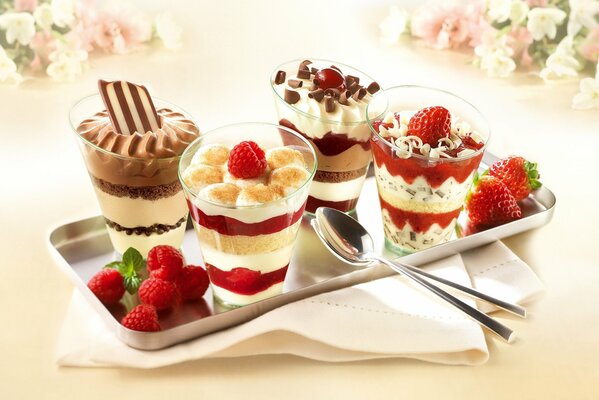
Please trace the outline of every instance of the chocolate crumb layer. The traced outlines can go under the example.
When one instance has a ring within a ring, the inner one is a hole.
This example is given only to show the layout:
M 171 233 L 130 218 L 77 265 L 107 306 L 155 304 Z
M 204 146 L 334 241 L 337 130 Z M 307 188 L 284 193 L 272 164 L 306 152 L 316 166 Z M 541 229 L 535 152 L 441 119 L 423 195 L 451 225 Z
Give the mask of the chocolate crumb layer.
M 128 197 L 133 199 L 140 198 L 147 200 L 156 200 L 173 196 L 182 190 L 181 184 L 178 180 L 168 184 L 152 186 L 131 186 L 119 184 L 115 184 L 101 179 L 94 176 L 92 176 L 92 181 L 97 188 L 108 194 L 118 197 Z
M 104 218 L 107 225 L 118 232 L 124 232 L 128 235 L 142 235 L 149 236 L 155 233 L 159 235 L 179 227 L 186 221 L 186 217 L 179 220 L 175 225 L 161 224 L 155 224 L 147 227 L 139 226 L 131 228 L 125 227 L 106 218 Z
M 365 175 L 367 168 L 365 167 L 356 170 L 336 172 L 328 171 L 317 170 L 314 177 L 314 181 L 332 183 L 336 183 L 343 182 L 351 180 L 356 179 Z

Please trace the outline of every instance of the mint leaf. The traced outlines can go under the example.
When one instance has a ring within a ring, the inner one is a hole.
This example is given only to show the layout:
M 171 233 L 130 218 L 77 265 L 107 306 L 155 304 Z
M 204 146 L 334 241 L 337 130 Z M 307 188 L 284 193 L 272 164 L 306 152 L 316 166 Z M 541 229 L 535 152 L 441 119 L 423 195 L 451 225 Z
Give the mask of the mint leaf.
M 138 272 L 141 270 L 144 264 L 143 258 L 139 251 L 134 248 L 129 247 L 123 255 L 122 261 L 133 269 L 133 271 Z
M 130 247 L 125 252 L 122 259 L 117 268 L 123 277 L 126 290 L 131 294 L 135 294 L 140 286 L 142 280 L 139 274 L 144 266 L 144 261 L 142 255 L 134 248 Z
M 116 269 L 120 271 L 120 267 L 122 263 L 119 261 L 114 261 L 105 265 L 103 268 L 108 269 Z

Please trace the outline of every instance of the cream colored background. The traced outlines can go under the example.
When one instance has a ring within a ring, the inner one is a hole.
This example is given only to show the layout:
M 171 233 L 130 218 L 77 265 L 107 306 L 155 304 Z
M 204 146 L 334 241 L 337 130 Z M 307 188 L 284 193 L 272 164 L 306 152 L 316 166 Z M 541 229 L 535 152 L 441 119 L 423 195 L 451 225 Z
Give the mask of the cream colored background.
M 574 82 L 545 86 L 537 77 L 520 74 L 508 80 L 492 80 L 468 65 L 470 55 L 424 49 L 406 41 L 403 46 L 389 47 L 379 44 L 377 23 L 386 11 L 381 2 L 330 1 L 231 1 L 221 2 L 152 2 L 149 9 L 171 8 L 185 26 L 185 47 L 177 52 L 153 50 L 132 56 L 94 58 L 93 68 L 73 84 L 57 84 L 42 79 L 15 89 L 0 87 L 0 172 L 3 184 L 0 197 L 0 396 L 4 399 L 137 398 L 187 397 L 218 398 L 447 398 L 590 399 L 599 397 L 599 310 L 597 296 L 599 286 L 597 184 L 596 152 L 599 147 L 599 111 L 575 112 L 568 107 L 578 85 Z M 274 109 L 267 79 L 275 64 L 298 57 L 319 57 L 338 60 L 368 72 L 386 87 L 404 83 L 433 85 L 452 91 L 476 104 L 489 119 L 495 134 L 490 149 L 498 155 L 521 154 L 540 163 L 543 182 L 557 194 L 558 204 L 554 220 L 546 227 L 510 238 L 505 242 L 538 273 L 546 285 L 546 296 L 531 306 L 529 320 L 503 319 L 516 330 L 520 338 L 513 346 L 490 340 L 491 361 L 480 367 L 446 367 L 401 359 L 343 364 L 327 364 L 289 356 L 267 356 L 228 360 L 206 360 L 149 371 L 57 368 L 53 359 L 53 349 L 73 287 L 52 262 L 47 249 L 47 236 L 51 227 L 100 213 L 67 119 L 68 108 L 81 97 L 94 91 L 96 79 L 126 79 L 150 85 L 152 92 L 191 111 L 204 131 L 226 123 L 251 120 L 274 120 Z

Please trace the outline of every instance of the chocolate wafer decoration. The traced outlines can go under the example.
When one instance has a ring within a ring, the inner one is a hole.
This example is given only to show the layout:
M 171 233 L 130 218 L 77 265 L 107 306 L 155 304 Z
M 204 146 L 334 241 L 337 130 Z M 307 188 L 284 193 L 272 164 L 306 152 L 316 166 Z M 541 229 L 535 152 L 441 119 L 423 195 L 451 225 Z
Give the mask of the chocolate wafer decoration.
M 98 85 L 100 93 L 107 110 L 113 126 L 116 132 L 125 135 L 130 135 L 136 132 L 143 133 L 150 131 L 154 132 L 161 128 L 160 121 L 148 91 L 144 86 L 138 85 L 125 81 L 118 81 L 108 82 L 103 80 L 99 80 Z

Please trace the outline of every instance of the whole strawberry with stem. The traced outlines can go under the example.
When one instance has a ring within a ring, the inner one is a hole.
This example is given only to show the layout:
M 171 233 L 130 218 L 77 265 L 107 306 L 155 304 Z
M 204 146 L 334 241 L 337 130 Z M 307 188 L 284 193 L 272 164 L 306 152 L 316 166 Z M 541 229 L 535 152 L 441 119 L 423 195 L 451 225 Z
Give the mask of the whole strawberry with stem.
M 498 179 L 489 175 L 483 175 L 475 182 L 471 191 L 466 197 L 465 208 L 469 221 L 470 226 L 468 230 L 472 232 L 487 229 L 522 218 L 521 210 L 516 200 L 506 185 Z
M 534 190 L 539 189 L 542 185 L 539 180 L 540 176 L 537 170 L 537 163 L 530 162 L 519 156 L 511 156 L 504 159 L 496 161 L 488 170 L 488 175 L 496 177 L 504 183 L 509 189 L 517 201 L 523 200 Z
M 121 321 L 121 324 L 125 327 L 132 330 L 147 332 L 153 332 L 161 330 L 156 309 L 153 306 L 142 304 L 135 306 Z
M 408 135 L 418 136 L 425 144 L 429 144 L 432 148 L 437 147 L 439 138 L 440 139 L 449 137 L 451 130 L 451 116 L 448 110 L 441 106 L 433 106 L 431 107 L 427 107 L 416 112 L 410 119 L 408 126 Z

